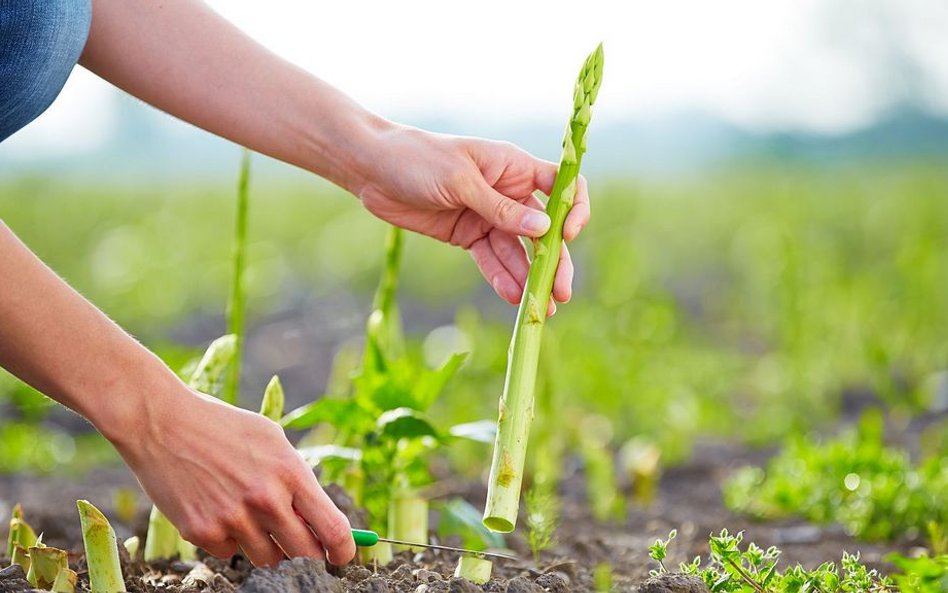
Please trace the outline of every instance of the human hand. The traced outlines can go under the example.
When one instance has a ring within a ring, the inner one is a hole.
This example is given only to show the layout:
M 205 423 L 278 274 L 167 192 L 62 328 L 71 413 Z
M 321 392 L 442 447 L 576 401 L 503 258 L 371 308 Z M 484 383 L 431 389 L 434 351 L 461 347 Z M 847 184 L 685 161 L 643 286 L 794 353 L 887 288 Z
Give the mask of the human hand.
M 348 519 L 335 506 L 319 485 L 310 467 L 292 447 L 277 424 L 262 416 L 232 406 L 184 388 L 171 406 L 160 406 L 140 432 L 113 441 L 151 499 L 179 530 L 184 538 L 215 556 L 225 558 L 234 554 L 239 547 L 255 566 L 273 566 L 286 556 L 326 557 L 332 564 L 341 565 L 351 560 L 356 551 Z
M 538 190 L 547 194 L 551 191 L 557 169 L 556 164 L 538 159 L 511 144 L 474 138 L 446 136 L 398 126 L 382 131 L 366 173 L 352 189 L 370 212 L 392 224 L 427 235 L 469 250 L 483 276 L 502 298 L 513 304 L 520 303 L 529 267 L 527 253 L 519 237 L 540 237 L 551 225 L 542 203 L 533 193 Z M 581 177 L 574 205 L 565 222 L 563 235 L 566 242 L 574 239 L 589 220 L 590 211 L 586 180 Z M 573 264 L 564 244 L 553 288 L 553 299 L 566 303 L 571 297 Z M 549 312 L 556 310 L 551 302 Z

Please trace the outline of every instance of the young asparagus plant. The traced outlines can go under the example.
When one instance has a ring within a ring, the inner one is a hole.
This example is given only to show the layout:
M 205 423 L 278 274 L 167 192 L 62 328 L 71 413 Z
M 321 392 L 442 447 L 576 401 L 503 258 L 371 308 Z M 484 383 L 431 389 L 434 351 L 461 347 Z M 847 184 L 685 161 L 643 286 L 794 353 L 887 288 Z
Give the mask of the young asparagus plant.
M 248 209 L 249 202 L 248 193 L 251 151 L 244 149 L 242 155 L 238 185 L 236 214 L 232 262 L 233 266 L 232 283 L 227 308 L 227 332 L 235 337 L 235 350 L 233 362 L 229 369 L 221 399 L 235 406 L 239 400 L 239 382 L 241 354 L 243 343 L 245 304 L 244 269 L 245 268 Z
M 121 569 L 116 537 L 111 525 L 102 513 L 88 501 L 78 500 L 77 505 L 79 512 L 91 590 L 92 593 L 113 593 L 126 591 Z
M 597 96 L 603 74 L 603 52 L 601 44 L 585 61 L 574 90 L 574 102 L 572 116 L 564 137 L 562 157 L 547 206 L 551 222 L 550 230 L 535 242 L 535 249 L 511 342 L 504 391 L 500 401 L 497 432 L 483 523 L 490 529 L 507 533 L 514 529 L 518 512 L 526 449 L 533 412 L 534 392 L 545 315 L 562 247 L 563 224 L 576 196 L 581 161 L 586 148 L 586 136 L 593 105 Z
M 31 526 L 25 521 L 21 505 L 18 503 L 13 508 L 9 525 L 9 529 L 6 556 L 12 559 L 16 545 L 26 549 L 35 545 L 37 540 L 37 536 Z
M 439 369 L 429 369 L 418 356 L 406 352 L 396 301 L 396 293 L 402 246 L 402 231 L 392 227 L 386 242 L 385 268 L 373 301 L 373 309 L 366 323 L 366 342 L 361 365 L 346 388 L 344 397 L 325 397 L 290 413 L 282 420 L 285 428 L 306 429 L 325 423 L 334 427 L 336 433 L 334 443 L 304 448 L 300 450 L 313 464 L 321 466 L 323 482 L 342 484 L 369 515 L 369 528 L 392 538 L 426 544 L 428 505 L 417 489 L 431 481 L 427 466 L 427 455 L 452 436 L 435 428 L 424 415 L 464 360 L 466 355 L 455 354 Z M 388 555 L 384 547 L 366 548 L 369 556 L 383 563 Z
M 29 548 L 30 568 L 27 574 L 27 579 L 34 588 L 45 590 L 50 589 L 61 571 L 68 570 L 67 553 L 62 549 L 40 545 Z
M 278 423 L 283 416 L 285 401 L 285 394 L 278 376 L 274 375 L 266 387 L 261 405 L 260 414 Z
M 222 376 L 236 355 L 237 339 L 232 333 L 213 340 L 191 374 L 188 384 L 192 389 L 211 395 L 220 394 Z M 177 555 L 183 560 L 192 560 L 196 558 L 196 548 L 181 537 L 177 529 L 157 507 L 152 506 L 143 554 L 143 559 L 147 562 L 171 558 Z

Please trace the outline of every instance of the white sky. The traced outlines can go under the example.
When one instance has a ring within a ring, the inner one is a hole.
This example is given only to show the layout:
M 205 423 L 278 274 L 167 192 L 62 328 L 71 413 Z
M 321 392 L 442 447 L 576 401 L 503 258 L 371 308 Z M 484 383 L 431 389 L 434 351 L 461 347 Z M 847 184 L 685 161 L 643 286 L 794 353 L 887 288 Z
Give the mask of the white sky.
M 908 98 L 936 112 L 948 113 L 948 3 L 941 0 L 791 0 L 549 1 L 481 0 L 475 3 L 439 0 L 366 1 L 262 0 L 210 0 L 210 4 L 272 50 L 338 86 L 374 110 L 393 118 L 489 119 L 498 124 L 533 118 L 563 117 L 569 104 L 571 84 L 583 57 L 602 39 L 606 52 L 605 82 L 597 106 L 597 120 L 644 118 L 695 110 L 709 113 L 754 130 L 800 129 L 834 133 L 865 126 L 896 102 Z M 107 138 L 116 123 L 111 113 L 118 91 L 78 68 L 57 103 L 41 119 L 0 147 L 3 152 L 60 153 L 94 147 Z

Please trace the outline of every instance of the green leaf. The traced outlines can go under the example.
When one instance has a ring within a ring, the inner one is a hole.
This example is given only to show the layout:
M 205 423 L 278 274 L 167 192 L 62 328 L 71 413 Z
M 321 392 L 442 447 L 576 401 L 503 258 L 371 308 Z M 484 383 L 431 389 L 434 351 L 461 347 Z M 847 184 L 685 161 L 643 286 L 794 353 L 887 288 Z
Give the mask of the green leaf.
M 339 428 L 345 428 L 356 429 L 364 425 L 369 415 L 356 401 L 350 399 L 344 400 L 325 397 L 289 412 L 280 422 L 284 428 L 297 429 L 306 429 L 320 423 L 329 423 Z
M 442 507 L 438 527 L 438 535 L 444 538 L 452 536 L 460 536 L 462 547 L 474 550 L 485 550 L 489 548 L 499 549 L 505 547 L 505 540 L 501 534 L 489 530 L 483 525 L 482 512 L 474 508 L 471 504 L 460 498 L 453 498 Z
M 429 408 L 443 391 L 447 383 L 454 375 L 467 358 L 469 353 L 457 353 L 452 355 L 441 368 L 433 371 L 425 368 L 414 384 L 414 395 L 420 409 L 425 410 Z
M 497 430 L 497 425 L 496 421 L 487 419 L 473 422 L 455 425 L 449 429 L 449 433 L 452 437 L 461 438 L 483 443 L 490 444 L 494 442 Z
M 429 436 L 440 440 L 440 435 L 434 427 L 415 410 L 405 407 L 387 411 L 380 415 L 377 422 L 377 428 L 380 434 L 391 439 L 414 438 Z
M 354 462 L 360 461 L 362 457 L 362 453 L 359 449 L 329 444 L 327 445 L 320 445 L 299 449 L 298 451 L 311 467 L 315 467 L 325 461 L 330 459 Z

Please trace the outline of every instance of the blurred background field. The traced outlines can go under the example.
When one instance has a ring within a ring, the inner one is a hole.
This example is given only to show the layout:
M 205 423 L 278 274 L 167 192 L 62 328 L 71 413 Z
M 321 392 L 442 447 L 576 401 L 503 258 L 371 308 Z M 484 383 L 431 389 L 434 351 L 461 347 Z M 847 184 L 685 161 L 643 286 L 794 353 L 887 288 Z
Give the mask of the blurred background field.
M 610 419 L 613 446 L 642 434 L 658 443 L 668 463 L 687 458 L 692 442 L 707 435 L 758 444 L 832 426 L 848 400 L 870 398 L 902 418 L 948 406 L 947 267 L 948 217 L 943 215 L 948 176 L 936 163 L 852 163 L 824 166 L 772 161 L 673 178 L 592 177 L 594 220 L 572 249 L 578 270 L 573 301 L 561 309 L 549 327 L 541 389 L 546 407 L 562 420 L 592 413 Z M 53 268 L 133 334 L 178 367 L 223 330 L 234 207 L 233 182 L 67 183 L 54 177 L 19 176 L 0 185 L 0 210 L 6 223 Z M 380 267 L 385 228 L 345 193 L 302 176 L 266 176 L 251 183 L 248 283 L 250 330 L 243 404 L 254 408 L 270 374 L 281 373 L 291 402 L 302 404 L 323 393 L 334 353 L 359 335 Z M 417 235 L 408 235 L 401 291 L 408 335 L 436 364 L 445 348 L 470 348 L 473 354 L 435 413 L 456 423 L 492 417 L 501 388 L 513 311 L 491 294 L 466 254 Z M 82 424 L 61 409 L 43 421 L 52 404 L 7 376 L 0 384 L 0 470 L 84 467 L 110 457 L 107 449 L 90 434 L 71 440 Z M 36 421 L 60 436 L 32 428 Z

